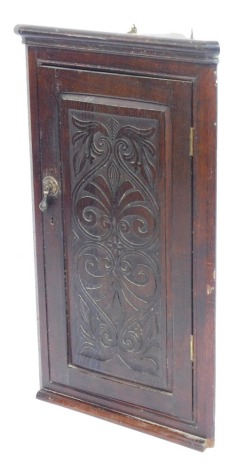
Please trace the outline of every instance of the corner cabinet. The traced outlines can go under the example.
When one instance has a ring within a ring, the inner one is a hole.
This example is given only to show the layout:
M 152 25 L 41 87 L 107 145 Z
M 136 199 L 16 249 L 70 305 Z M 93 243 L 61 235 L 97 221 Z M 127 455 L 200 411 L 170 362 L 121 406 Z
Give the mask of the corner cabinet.
M 16 32 L 21 35 L 28 51 L 29 95 L 31 118 L 32 151 L 41 366 L 41 387 L 38 398 L 100 417 L 200 450 L 213 446 L 214 438 L 214 319 L 215 285 L 214 247 L 215 241 L 216 109 L 216 67 L 219 50 L 217 43 L 191 40 L 89 32 L 17 25 Z

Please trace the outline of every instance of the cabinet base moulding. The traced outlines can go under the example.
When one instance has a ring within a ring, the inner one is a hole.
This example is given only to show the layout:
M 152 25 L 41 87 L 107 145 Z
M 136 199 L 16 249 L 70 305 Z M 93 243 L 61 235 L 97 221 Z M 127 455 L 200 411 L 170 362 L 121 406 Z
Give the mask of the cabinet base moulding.
M 94 405 L 71 397 L 42 388 L 38 392 L 36 396 L 38 399 L 74 410 L 118 424 L 157 437 L 203 452 L 207 448 L 214 447 L 214 439 L 207 439 L 197 436 L 165 426 L 156 424 L 127 415 L 115 411 L 100 407 Z

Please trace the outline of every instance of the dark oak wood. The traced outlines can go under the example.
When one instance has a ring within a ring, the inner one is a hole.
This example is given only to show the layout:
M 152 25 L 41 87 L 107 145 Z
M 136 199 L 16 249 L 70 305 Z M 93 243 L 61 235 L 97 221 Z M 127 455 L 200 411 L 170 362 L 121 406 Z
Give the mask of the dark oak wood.
M 207 439 L 190 434 L 183 431 L 178 431 L 168 427 L 138 419 L 135 417 L 129 416 L 121 413 L 115 412 L 105 408 L 101 408 L 82 401 L 73 399 L 69 397 L 43 389 L 41 389 L 37 395 L 38 399 L 52 403 L 94 416 L 131 428 L 138 431 L 145 432 L 156 437 L 162 438 L 199 451 L 203 451 L 207 448 L 213 447 L 214 443 L 213 440 Z
M 109 34 L 27 26 L 16 26 L 16 33 L 21 34 L 28 51 L 33 173 L 41 364 L 41 387 L 38 398 L 91 414 L 200 450 L 214 445 L 215 243 L 216 95 L 216 66 L 219 50 L 218 43 L 166 38 Z M 47 210 L 42 214 L 38 208 L 42 197 L 42 181 L 45 176 L 53 176 L 59 183 L 59 195 L 49 198 Z M 190 136 L 193 132 L 193 146 Z

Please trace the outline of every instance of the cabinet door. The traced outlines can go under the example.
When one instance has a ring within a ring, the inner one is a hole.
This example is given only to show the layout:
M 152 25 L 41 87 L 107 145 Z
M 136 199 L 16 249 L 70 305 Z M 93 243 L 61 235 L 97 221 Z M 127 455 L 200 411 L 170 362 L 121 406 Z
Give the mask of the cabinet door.
M 161 423 L 164 416 L 185 423 L 192 421 L 192 364 L 190 356 L 190 337 L 192 333 L 192 175 L 189 154 L 189 140 L 192 112 L 191 106 L 192 84 L 187 80 L 156 78 L 42 66 L 38 71 L 39 122 L 41 145 L 42 176 L 51 175 L 59 180 L 60 195 L 49 203 L 49 208 L 43 215 L 43 232 L 47 317 L 47 333 L 42 331 L 41 336 L 47 335 L 47 362 L 43 351 L 43 386 L 85 401 Z

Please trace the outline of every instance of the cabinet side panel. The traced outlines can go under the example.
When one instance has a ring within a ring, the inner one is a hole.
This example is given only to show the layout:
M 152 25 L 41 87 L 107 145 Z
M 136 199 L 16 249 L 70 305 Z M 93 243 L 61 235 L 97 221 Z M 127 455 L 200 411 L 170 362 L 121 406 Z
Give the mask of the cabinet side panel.
M 208 69 L 203 67 L 196 83 L 194 99 L 194 166 L 194 272 L 193 276 L 194 282 L 194 358 L 195 386 L 194 403 L 198 429 L 200 433 L 210 439 L 214 439 L 214 412 L 215 390 L 215 259 L 216 213 L 216 130 L 217 126 L 216 95 L 216 69 L 214 65 Z

